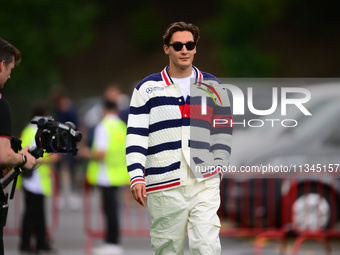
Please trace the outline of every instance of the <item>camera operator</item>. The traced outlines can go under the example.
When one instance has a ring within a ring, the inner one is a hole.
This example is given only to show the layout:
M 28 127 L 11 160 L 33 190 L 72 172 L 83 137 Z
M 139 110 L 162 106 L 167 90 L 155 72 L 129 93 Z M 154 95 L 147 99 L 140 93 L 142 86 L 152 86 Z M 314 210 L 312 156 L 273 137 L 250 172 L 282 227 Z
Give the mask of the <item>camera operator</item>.
M 0 91 L 0 167 L 1 171 L 0 174 L 0 178 L 4 177 L 11 169 L 12 167 L 20 165 L 23 169 L 28 170 L 34 166 L 36 160 L 28 151 L 30 146 L 27 146 L 20 151 L 20 153 L 16 153 L 12 150 L 11 145 L 11 112 L 9 104 Z M 11 72 L 15 65 L 19 63 L 21 59 L 21 54 L 16 48 L 6 41 L 0 38 L 0 89 L 3 88 L 5 83 L 10 77 Z

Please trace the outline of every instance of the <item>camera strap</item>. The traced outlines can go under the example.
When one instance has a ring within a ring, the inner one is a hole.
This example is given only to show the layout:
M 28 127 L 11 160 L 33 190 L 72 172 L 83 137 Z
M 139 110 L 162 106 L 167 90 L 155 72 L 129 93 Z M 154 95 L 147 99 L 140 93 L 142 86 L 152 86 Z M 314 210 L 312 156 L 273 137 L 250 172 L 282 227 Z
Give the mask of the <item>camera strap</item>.
M 16 176 L 13 181 L 12 184 L 11 192 L 10 195 L 10 199 L 13 199 L 14 197 L 16 186 L 18 177 Z
M 6 224 L 7 215 L 8 209 L 8 194 L 5 195 L 5 194 L 2 188 L 0 186 L 0 228 L 3 228 Z

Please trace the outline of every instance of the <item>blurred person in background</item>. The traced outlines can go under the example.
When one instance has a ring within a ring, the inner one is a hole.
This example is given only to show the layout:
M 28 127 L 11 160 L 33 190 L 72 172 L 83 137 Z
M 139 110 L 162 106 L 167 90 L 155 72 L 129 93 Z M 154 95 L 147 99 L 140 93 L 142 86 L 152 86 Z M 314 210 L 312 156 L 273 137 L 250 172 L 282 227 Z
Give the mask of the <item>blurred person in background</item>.
M 68 205 L 71 209 L 75 210 L 79 209 L 81 204 L 80 199 L 78 196 L 77 169 L 77 158 L 70 154 L 67 154 L 62 156 L 55 166 L 56 170 L 59 175 L 61 195 L 59 204 L 61 208 L 64 206 L 65 202 L 64 196 L 66 196 Z M 64 123 L 69 121 L 75 124 L 78 129 L 78 118 L 76 110 L 73 103 L 71 99 L 68 95 L 66 90 L 62 86 L 58 86 L 52 93 L 52 95 L 54 106 L 55 120 L 61 123 Z M 61 172 L 64 169 L 66 169 L 69 175 L 70 193 L 67 193 L 65 189 L 65 182 L 64 184 Z
M 11 147 L 11 141 L 12 137 L 11 132 L 11 112 L 10 105 L 1 92 L 0 93 L 0 177 L 1 179 L 8 174 L 11 169 L 16 166 L 21 166 L 25 170 L 30 170 L 35 164 L 36 160 L 29 152 L 29 146 L 24 147 L 19 153 L 14 152 Z M 5 40 L 0 37 L 0 89 L 2 90 L 5 84 L 11 75 L 11 72 L 15 65 L 19 63 L 21 59 L 21 54 L 16 48 Z M 0 213 L 5 217 L 6 212 L 2 212 L 3 208 L 7 204 L 7 200 L 2 190 L 1 189 L 0 204 L 1 202 Z M 4 224 L 0 228 L 0 255 L 4 254 L 3 239 L 3 230 Z
M 20 240 L 19 249 L 22 254 L 56 254 L 54 248 L 53 250 L 50 244 L 46 224 L 45 201 L 45 197 L 50 196 L 52 193 L 51 164 L 59 159 L 59 154 L 45 154 L 41 159 L 37 160 L 37 164 L 33 167 L 32 171 L 25 172 L 19 176 L 18 183 L 18 187 L 22 186 L 24 191 L 24 212 L 22 216 L 22 220 Z M 37 131 L 37 126 L 29 123 L 23 130 L 21 135 L 22 145 L 35 146 L 35 135 Z M 35 105 L 32 111 L 31 119 L 35 116 L 49 116 L 47 109 L 43 104 L 40 103 Z M 32 239 L 36 238 L 36 244 L 32 245 Z
M 100 121 L 102 117 L 103 113 L 102 101 L 97 102 L 97 97 L 94 105 L 93 105 L 82 114 L 81 119 L 82 125 L 86 130 L 85 134 L 87 135 L 86 143 L 88 147 L 91 147 L 93 140 L 93 135 L 95 127 Z M 111 94 L 110 98 L 116 102 L 117 102 L 117 106 L 118 114 L 119 118 L 124 121 L 126 125 L 127 121 L 130 100 L 129 96 L 123 93 L 118 85 L 114 83 L 108 83 L 106 87 L 110 88 Z
M 92 147 L 79 148 L 79 156 L 90 160 L 87 167 L 86 177 L 89 184 L 99 186 L 102 192 L 102 202 L 106 225 L 106 235 L 104 244 L 93 249 L 93 255 L 119 255 L 123 254 L 123 249 L 120 243 L 119 211 L 120 203 L 120 195 L 121 187 L 129 184 L 129 177 L 127 173 L 125 156 L 126 124 L 118 117 L 117 99 L 120 93 L 119 89 L 115 86 L 111 85 L 106 88 L 104 93 L 103 104 L 103 117 L 99 124 L 95 126 L 93 138 Z
M 211 74 L 199 71 L 192 63 L 196 52 L 196 45 L 200 36 L 198 27 L 184 22 L 177 22 L 170 25 L 163 36 L 165 54 L 169 57 L 169 65 L 160 72 L 149 76 L 142 80 L 133 91 L 128 120 L 126 149 L 127 165 L 131 181 L 131 191 L 136 201 L 143 205 L 147 202 L 152 224 L 150 232 L 152 247 L 156 255 L 184 254 L 185 239 L 188 234 L 190 254 L 215 255 L 221 254 L 221 246 L 219 238 L 220 222 L 217 212 L 220 205 L 220 182 L 221 174 L 217 171 L 205 176 L 201 173 L 194 173 L 190 168 L 191 158 L 190 153 L 193 143 L 210 147 L 204 152 L 215 162 L 224 162 L 230 157 L 231 133 L 225 133 L 221 128 L 210 131 L 211 123 L 205 119 L 199 119 L 206 124 L 205 128 L 201 127 L 200 132 L 210 141 L 193 141 L 190 132 L 190 112 L 190 91 L 191 79 L 195 80 L 195 84 L 208 80 L 217 84 L 217 79 Z M 211 118 L 219 107 L 210 107 L 207 117 Z M 225 108 L 230 115 L 229 99 Z

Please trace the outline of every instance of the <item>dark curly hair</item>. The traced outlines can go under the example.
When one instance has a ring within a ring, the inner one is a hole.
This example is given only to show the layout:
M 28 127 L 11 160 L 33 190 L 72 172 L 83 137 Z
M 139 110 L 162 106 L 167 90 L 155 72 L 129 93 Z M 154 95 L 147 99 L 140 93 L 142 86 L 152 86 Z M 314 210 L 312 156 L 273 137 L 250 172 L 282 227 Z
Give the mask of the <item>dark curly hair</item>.
M 188 31 L 192 33 L 194 38 L 194 42 L 197 43 L 200 37 L 200 35 L 199 28 L 196 26 L 190 23 L 187 23 L 182 21 L 180 22 L 176 22 L 171 24 L 168 28 L 163 36 L 163 41 L 165 45 L 169 45 L 170 43 L 171 38 L 174 33 L 180 31 Z

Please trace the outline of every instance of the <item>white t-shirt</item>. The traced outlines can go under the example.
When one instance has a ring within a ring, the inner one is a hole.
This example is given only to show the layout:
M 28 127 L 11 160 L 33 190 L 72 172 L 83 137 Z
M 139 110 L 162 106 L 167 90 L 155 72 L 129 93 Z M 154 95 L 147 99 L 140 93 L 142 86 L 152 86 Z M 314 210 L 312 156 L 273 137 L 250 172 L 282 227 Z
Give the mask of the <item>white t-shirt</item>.
M 188 95 L 190 90 L 190 84 L 191 78 L 195 78 L 193 71 L 192 74 L 190 76 L 183 78 L 175 78 L 171 77 L 172 81 L 175 83 L 179 84 L 181 91 L 185 101 L 186 101 Z

